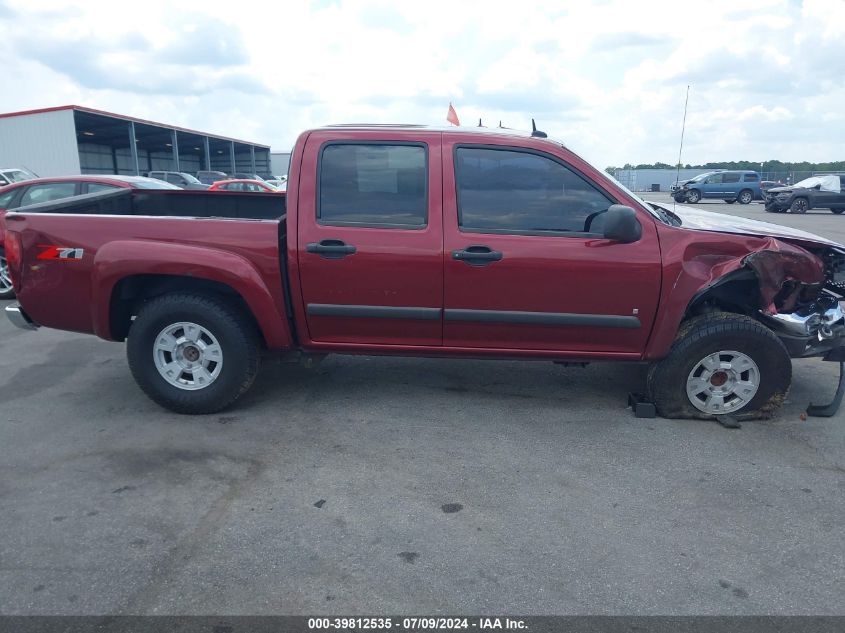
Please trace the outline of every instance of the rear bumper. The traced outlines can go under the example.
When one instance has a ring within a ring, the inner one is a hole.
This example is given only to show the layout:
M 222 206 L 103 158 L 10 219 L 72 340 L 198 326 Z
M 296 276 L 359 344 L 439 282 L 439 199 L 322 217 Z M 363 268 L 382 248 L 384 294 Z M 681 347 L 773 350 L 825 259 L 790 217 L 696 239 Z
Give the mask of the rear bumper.
M 5 312 L 12 324 L 19 328 L 26 330 L 36 330 L 40 326 L 36 323 L 27 315 L 19 304 L 16 303 L 5 307 Z

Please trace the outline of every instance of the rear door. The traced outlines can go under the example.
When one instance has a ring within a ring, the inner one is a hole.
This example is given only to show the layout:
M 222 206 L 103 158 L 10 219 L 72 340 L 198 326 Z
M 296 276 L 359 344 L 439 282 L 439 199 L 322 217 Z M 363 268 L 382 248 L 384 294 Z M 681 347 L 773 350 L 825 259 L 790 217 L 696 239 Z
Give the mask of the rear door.
M 298 260 L 300 288 L 310 342 L 372 346 L 397 345 L 442 345 L 443 253 L 441 218 L 442 190 L 440 139 L 439 132 L 371 131 L 363 141 L 358 131 L 313 132 L 305 145 L 298 194 Z
M 644 348 L 656 310 L 661 280 L 661 260 L 654 221 L 643 209 L 638 211 L 643 238 L 632 244 L 617 243 L 588 234 L 601 223 L 602 212 L 616 202 L 612 193 L 585 175 L 588 165 L 563 150 L 556 154 L 509 146 L 507 137 L 491 145 L 466 144 L 466 136 L 444 134 L 444 173 L 451 174 L 444 182 L 444 347 L 555 351 L 578 357 L 597 353 L 640 354 Z

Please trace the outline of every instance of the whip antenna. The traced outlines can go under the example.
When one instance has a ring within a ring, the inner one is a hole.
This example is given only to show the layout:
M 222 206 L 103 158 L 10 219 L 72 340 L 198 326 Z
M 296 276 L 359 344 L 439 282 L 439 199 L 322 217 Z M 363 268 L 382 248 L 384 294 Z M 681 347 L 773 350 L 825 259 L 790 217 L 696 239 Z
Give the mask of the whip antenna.
M 685 123 L 687 112 L 688 101 L 689 91 L 689 84 L 687 87 L 686 94 L 684 112 L 683 118 L 679 152 L 676 175 L 676 186 L 679 186 L 679 174 L 681 166 L 681 160 L 685 128 Z M 676 202 L 674 195 L 673 196 L 673 209 L 674 209 Z

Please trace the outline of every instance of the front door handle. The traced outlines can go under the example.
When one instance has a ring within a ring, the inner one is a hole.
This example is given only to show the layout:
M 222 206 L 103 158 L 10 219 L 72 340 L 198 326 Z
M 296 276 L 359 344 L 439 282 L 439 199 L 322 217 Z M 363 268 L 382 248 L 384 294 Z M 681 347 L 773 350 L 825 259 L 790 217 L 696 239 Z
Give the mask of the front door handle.
M 500 261 L 503 257 L 502 252 L 493 250 L 484 245 L 472 245 L 462 249 L 452 250 L 452 259 L 466 262 L 468 264 L 474 266 L 485 266 L 495 261 Z
M 325 239 L 317 243 L 308 243 L 305 250 L 310 253 L 315 253 L 326 259 L 339 259 L 351 254 L 354 254 L 357 250 L 355 246 L 345 244 L 342 240 L 334 239 Z

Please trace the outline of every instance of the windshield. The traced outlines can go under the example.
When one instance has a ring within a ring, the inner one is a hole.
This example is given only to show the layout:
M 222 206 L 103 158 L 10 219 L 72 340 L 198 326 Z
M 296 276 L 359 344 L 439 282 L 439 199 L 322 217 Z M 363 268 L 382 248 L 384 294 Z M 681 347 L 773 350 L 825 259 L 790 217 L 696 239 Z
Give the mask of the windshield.
M 141 179 L 130 181 L 135 187 L 143 189 L 158 189 L 177 190 L 181 190 L 181 188 L 177 186 L 167 182 L 150 178 L 148 179 Z
M 37 178 L 37 176 L 28 170 L 16 169 L 6 170 L 2 172 L 6 179 L 11 183 L 21 182 Z
M 709 176 L 713 174 L 711 173 L 704 173 L 706 174 L 701 174 L 691 179 L 690 178 L 690 182 L 700 182 L 708 177 Z

